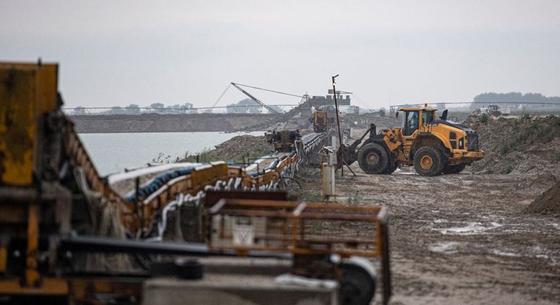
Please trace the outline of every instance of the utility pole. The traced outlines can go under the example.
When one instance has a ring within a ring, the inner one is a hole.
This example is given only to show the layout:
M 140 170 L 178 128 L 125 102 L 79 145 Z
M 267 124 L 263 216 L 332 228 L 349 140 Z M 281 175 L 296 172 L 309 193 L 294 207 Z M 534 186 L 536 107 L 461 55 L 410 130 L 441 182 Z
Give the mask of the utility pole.
M 340 75 L 338 74 L 333 76 L 332 77 L 333 95 L 334 99 L 336 116 L 337 125 L 338 133 L 338 140 L 337 155 L 337 159 L 342 162 L 342 156 L 340 156 L 340 155 L 342 151 L 340 148 L 342 144 L 342 137 L 340 125 L 339 114 L 338 104 L 337 100 L 336 85 L 335 79 Z M 341 168 L 341 176 L 344 176 L 344 170 L 342 165 Z

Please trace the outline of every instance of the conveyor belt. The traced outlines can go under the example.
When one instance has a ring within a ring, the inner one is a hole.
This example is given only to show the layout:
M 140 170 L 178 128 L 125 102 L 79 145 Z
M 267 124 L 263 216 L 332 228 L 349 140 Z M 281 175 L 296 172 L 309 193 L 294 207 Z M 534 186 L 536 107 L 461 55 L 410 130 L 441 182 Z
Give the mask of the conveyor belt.
M 192 163 L 183 163 L 150 168 L 144 168 L 129 172 L 110 176 L 106 179 L 101 177 L 79 138 L 73 128 L 73 123 L 69 121 L 66 130 L 66 151 L 70 158 L 71 165 L 83 169 L 88 184 L 92 191 L 99 193 L 109 202 L 118 206 L 121 213 L 122 223 L 131 234 L 136 235 L 139 229 L 144 232 L 151 231 L 156 221 L 155 217 L 171 202 L 182 196 L 183 200 L 195 198 L 203 198 L 205 190 L 213 189 L 228 190 L 275 190 L 279 188 L 279 183 L 283 177 L 292 177 L 309 155 L 322 146 L 328 138 L 328 133 L 313 133 L 302 136 L 301 143 L 296 143 L 294 151 L 288 152 L 278 152 L 270 155 L 264 156 L 247 166 L 229 166 L 222 162 L 216 162 L 208 164 Z M 134 192 L 122 196 L 113 190 L 108 181 L 114 183 L 125 179 L 129 179 L 150 173 L 156 173 L 161 170 L 154 178 L 140 186 L 138 193 Z

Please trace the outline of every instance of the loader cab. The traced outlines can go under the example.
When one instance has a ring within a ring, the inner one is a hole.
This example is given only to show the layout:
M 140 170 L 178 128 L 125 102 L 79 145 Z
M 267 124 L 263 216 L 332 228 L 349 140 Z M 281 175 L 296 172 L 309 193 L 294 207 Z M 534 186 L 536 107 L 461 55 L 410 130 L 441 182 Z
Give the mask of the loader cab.
M 434 121 L 436 109 L 424 107 L 422 108 L 403 108 L 399 109 L 399 112 L 402 112 L 403 121 L 402 122 L 402 132 L 404 136 L 411 136 L 416 130 L 421 129 L 425 126 L 431 125 Z

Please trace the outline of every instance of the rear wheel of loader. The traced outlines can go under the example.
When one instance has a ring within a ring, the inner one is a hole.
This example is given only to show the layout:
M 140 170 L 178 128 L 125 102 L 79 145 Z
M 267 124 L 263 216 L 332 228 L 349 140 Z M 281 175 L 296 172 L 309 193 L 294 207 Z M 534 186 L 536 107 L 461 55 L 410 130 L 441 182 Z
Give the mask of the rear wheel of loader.
M 417 173 L 424 176 L 435 176 L 441 174 L 444 167 L 442 153 L 437 149 L 433 147 L 429 146 L 424 146 L 417 150 L 414 156 L 414 166 Z
M 456 174 L 461 172 L 465 169 L 466 165 L 466 164 L 462 163 L 464 164 L 450 165 L 449 165 L 442 171 L 446 174 Z
M 361 169 L 368 174 L 383 174 L 387 169 L 389 165 L 389 156 L 385 148 L 379 144 L 375 143 L 369 143 L 360 148 L 358 152 L 358 162 Z

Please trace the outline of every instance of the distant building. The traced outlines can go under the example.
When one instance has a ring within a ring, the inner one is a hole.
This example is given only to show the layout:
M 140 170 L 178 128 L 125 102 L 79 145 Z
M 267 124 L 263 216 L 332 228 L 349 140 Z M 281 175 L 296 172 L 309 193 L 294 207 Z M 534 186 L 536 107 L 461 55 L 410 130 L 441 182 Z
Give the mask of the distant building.
M 335 102 L 334 104 L 334 95 L 332 95 L 332 90 L 329 90 L 327 95 L 323 96 L 312 96 L 304 95 L 303 104 L 297 107 L 301 111 L 302 115 L 311 117 L 313 109 L 324 109 L 332 107 L 334 113 Z M 344 96 L 341 91 L 337 91 L 337 102 L 339 107 L 340 105 L 339 112 L 357 111 L 356 110 L 355 106 L 351 106 L 351 100 L 349 92 L 344 92 Z M 300 106 L 305 105 L 302 107 Z
M 150 106 L 150 112 L 157 113 L 159 113 L 163 111 L 165 107 L 166 106 L 162 103 L 152 103 Z
M 316 108 L 323 106 L 334 106 L 334 96 L 331 88 L 326 96 L 313 96 L 308 99 L 309 104 Z M 339 106 L 351 106 L 351 101 L 350 92 L 337 91 L 336 98 Z
M 125 113 L 131 115 L 140 114 L 141 110 L 139 106 L 135 104 L 130 104 L 124 108 Z

